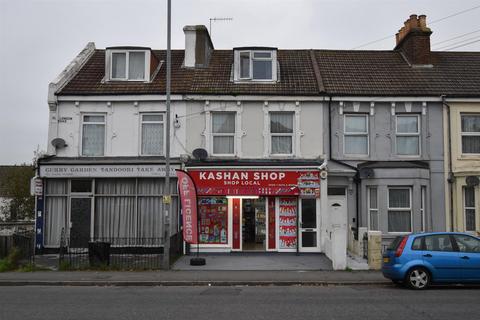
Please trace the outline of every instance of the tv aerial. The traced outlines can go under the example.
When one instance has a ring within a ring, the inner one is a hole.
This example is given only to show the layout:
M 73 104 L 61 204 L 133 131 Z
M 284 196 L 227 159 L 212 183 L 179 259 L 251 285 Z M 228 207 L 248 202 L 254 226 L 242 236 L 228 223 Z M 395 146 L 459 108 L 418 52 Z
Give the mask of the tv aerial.
M 230 17 L 214 17 L 209 19 L 210 24 L 209 25 L 209 32 L 211 38 L 212 36 L 212 22 L 223 21 L 231 21 L 234 19 Z

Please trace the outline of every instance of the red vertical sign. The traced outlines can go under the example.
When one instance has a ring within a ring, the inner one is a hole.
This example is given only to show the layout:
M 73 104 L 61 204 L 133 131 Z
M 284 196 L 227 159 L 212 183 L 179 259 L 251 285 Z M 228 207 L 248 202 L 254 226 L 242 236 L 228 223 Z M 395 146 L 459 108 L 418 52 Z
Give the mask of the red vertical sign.
M 275 202 L 275 198 L 273 197 L 269 197 L 268 200 L 268 249 L 276 249 L 276 221 Z
M 236 198 L 234 198 L 233 200 L 232 198 L 233 206 L 233 244 L 232 248 L 235 249 L 239 250 L 240 248 L 241 231 L 240 214 L 240 199 Z
M 183 222 L 183 237 L 185 242 L 192 244 L 197 244 L 198 240 L 198 232 L 197 227 L 198 223 L 197 218 L 197 197 L 195 185 L 193 181 L 190 177 L 186 172 L 180 170 L 176 170 L 177 174 L 179 192 L 182 210 Z

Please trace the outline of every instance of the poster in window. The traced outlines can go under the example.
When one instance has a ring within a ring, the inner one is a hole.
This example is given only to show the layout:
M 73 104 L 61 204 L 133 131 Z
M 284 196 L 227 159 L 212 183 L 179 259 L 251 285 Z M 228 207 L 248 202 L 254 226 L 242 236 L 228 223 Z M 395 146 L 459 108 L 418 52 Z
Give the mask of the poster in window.
M 200 222 L 200 243 L 205 244 L 228 244 L 228 200 L 224 197 L 205 197 L 203 198 L 199 198 L 198 202 L 198 206 Z
M 290 197 L 280 197 L 279 200 L 279 249 L 295 249 L 297 245 L 297 199 Z

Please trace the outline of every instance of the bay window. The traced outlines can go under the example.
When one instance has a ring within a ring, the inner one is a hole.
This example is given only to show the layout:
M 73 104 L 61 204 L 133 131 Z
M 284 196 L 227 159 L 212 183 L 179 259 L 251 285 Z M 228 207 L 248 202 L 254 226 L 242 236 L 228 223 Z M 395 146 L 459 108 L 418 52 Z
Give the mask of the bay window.
M 411 156 L 420 155 L 420 117 L 417 115 L 396 115 L 396 152 L 398 155 Z
M 105 115 L 101 114 L 90 114 L 88 115 L 83 115 L 82 120 L 82 156 L 103 156 L 105 148 Z
M 344 120 L 344 153 L 352 155 L 368 155 L 368 115 L 345 115 Z
M 293 130 L 294 112 L 270 112 L 270 124 L 271 146 L 271 154 L 281 154 L 288 155 L 293 154 Z
M 411 192 L 411 188 L 405 187 L 402 188 L 398 187 L 390 188 L 388 190 L 388 232 L 412 232 L 412 211 Z
M 377 188 L 375 187 L 371 187 L 369 188 L 368 189 L 368 200 L 369 222 L 369 229 L 372 230 L 380 230 L 379 227 L 379 217 L 378 200 L 378 196 Z
M 214 155 L 235 155 L 235 136 L 236 128 L 235 124 L 236 112 L 213 112 L 211 117 L 212 121 L 212 150 Z
M 141 155 L 163 155 L 164 141 L 164 114 L 160 114 L 141 114 Z
M 461 126 L 462 148 L 462 154 L 480 154 L 480 114 L 461 114 Z

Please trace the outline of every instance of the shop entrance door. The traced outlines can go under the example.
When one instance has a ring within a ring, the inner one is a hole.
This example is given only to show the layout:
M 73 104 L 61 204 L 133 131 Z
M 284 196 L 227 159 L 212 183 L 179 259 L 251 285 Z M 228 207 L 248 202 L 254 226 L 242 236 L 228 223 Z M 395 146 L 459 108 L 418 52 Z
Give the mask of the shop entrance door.
M 300 199 L 300 212 L 299 217 L 300 221 L 299 240 L 299 252 L 320 252 L 319 244 L 318 227 L 319 221 L 317 211 L 317 199 L 313 198 L 309 199 Z
M 243 251 L 266 251 L 266 202 L 264 197 L 256 199 L 242 199 L 242 247 Z
M 70 248 L 87 248 L 90 237 L 91 224 L 91 220 L 92 198 L 76 198 L 71 198 L 70 223 L 71 223 L 70 232 Z

